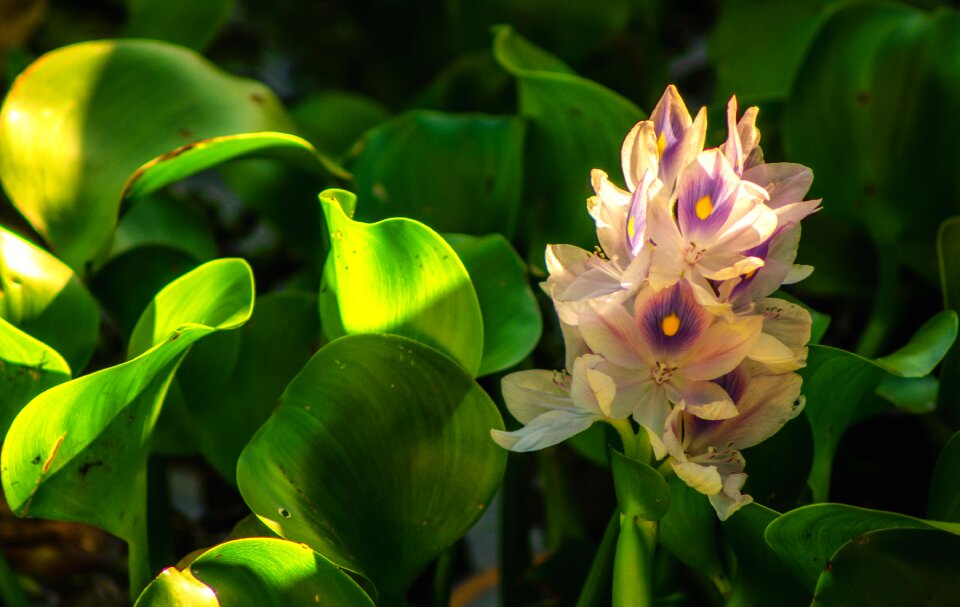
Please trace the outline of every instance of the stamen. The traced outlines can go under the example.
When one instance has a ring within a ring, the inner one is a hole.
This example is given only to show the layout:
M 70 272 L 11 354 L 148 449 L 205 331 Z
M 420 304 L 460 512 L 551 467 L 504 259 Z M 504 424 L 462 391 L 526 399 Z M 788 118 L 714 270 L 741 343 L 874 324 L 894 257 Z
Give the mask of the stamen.
M 704 220 L 712 213 L 713 207 L 711 195 L 705 195 L 698 200 L 695 205 L 695 213 L 699 219 Z
M 662 319 L 661 325 L 661 329 L 664 335 L 670 337 L 674 336 L 679 330 L 681 323 L 680 319 L 675 313 L 671 312 L 670 314 Z

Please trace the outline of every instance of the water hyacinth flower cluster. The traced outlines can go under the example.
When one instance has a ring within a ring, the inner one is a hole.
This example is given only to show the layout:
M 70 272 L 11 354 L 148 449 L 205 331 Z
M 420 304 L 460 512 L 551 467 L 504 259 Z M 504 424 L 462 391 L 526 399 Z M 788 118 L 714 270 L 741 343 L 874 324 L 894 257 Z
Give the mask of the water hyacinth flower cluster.
M 801 379 L 796 370 L 804 366 L 812 321 L 805 308 L 771 295 L 782 285 L 803 280 L 813 268 L 795 264 L 802 219 L 819 209 L 820 200 L 803 200 L 814 178 L 809 168 L 793 163 L 764 163 L 754 106 L 739 117 L 735 97 L 727 105 L 727 140 L 717 148 L 704 149 L 706 126 L 705 108 L 692 118 L 676 88 L 669 86 L 648 120 L 641 121 L 627 134 L 621 150 L 624 190 L 598 169 L 591 174 L 595 194 L 586 205 L 595 222 L 599 247 L 594 253 L 566 244 L 550 245 L 545 253 L 549 277 L 541 286 L 554 302 L 566 346 L 566 371 L 529 370 L 511 374 L 502 381 L 508 410 L 525 426 L 513 432 L 492 431 L 494 440 L 512 451 L 531 451 L 554 445 L 603 420 L 621 426 L 631 418 L 646 432 L 656 460 L 668 458 L 674 472 L 687 484 L 707 496 L 722 520 L 752 499 L 740 492 L 746 479 L 742 450 L 768 438 L 802 410 Z

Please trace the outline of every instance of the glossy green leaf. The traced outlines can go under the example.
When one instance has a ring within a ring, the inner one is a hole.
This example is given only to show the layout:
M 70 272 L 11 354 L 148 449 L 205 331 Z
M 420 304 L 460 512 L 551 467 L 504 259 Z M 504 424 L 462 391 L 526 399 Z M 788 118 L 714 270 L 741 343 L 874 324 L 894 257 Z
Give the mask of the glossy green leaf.
M 0 444 L 14 419 L 21 409 L 35 397 L 50 388 L 70 379 L 71 373 L 70 367 L 57 351 L 0 318 Z
M 960 537 L 940 531 L 925 529 L 890 529 L 870 532 L 848 542 L 832 557 L 828 568 L 820 575 L 813 603 L 827 607 L 867 606 L 872 607 L 899 607 L 907 605 L 921 607 L 947 607 L 955 605 L 960 592 L 960 578 L 956 574 L 960 566 Z
M 350 334 L 373 333 L 393 333 L 414 339 L 439 350 L 459 363 L 473 375 L 479 370 L 483 349 L 483 323 L 479 303 L 468 273 L 452 248 L 432 229 L 416 221 L 404 218 L 393 218 L 369 225 L 350 219 L 356 200 L 352 194 L 339 190 L 329 190 L 319 195 L 331 241 L 331 250 L 326 263 L 320 297 L 320 312 L 324 331 L 329 338 Z
M 290 161 L 308 170 L 319 172 L 325 170 L 338 177 L 348 178 L 349 174 L 331 160 L 319 154 L 308 141 L 294 135 L 272 132 L 258 132 L 216 137 L 193 142 L 171 150 L 148 161 L 133 172 L 125 185 L 122 197 L 126 199 L 136 199 L 154 192 L 163 187 L 206 169 L 237 159 L 253 155 L 265 155 Z
M 86 365 L 97 344 L 100 318 L 96 303 L 86 288 L 68 267 L 51 254 L 7 230 L 0 227 L 0 317 L 58 351 L 76 372 L 80 372 Z
M 953 217 L 943 222 L 938 231 L 937 245 L 941 287 L 943 294 L 945 308 L 960 313 L 960 217 Z M 938 394 L 938 403 L 941 416 L 954 428 L 960 428 L 960 344 L 955 343 L 944 359 L 940 374 L 940 386 Z
M 542 331 L 542 320 L 540 310 L 529 283 L 525 265 L 507 240 L 497 233 L 481 237 L 448 234 L 443 236 L 462 261 L 469 274 L 477 295 L 483 319 L 484 335 L 484 350 L 478 375 L 482 376 L 507 369 L 519 363 L 531 353 L 539 341 Z
M 717 541 L 717 516 L 706 496 L 689 487 L 675 475 L 669 479 L 670 508 L 660 521 L 659 534 L 659 542 L 678 559 L 692 569 L 722 584 L 727 582 L 725 573 L 721 564 L 719 547 Z
M 670 490 L 664 478 L 650 466 L 627 456 L 611 448 L 611 467 L 621 512 L 625 515 L 639 515 L 645 520 L 654 521 L 661 519 L 668 511 L 671 501 Z
M 33 400 L 13 422 L 0 456 L 4 492 L 14 514 L 88 523 L 123 538 L 131 544 L 131 583 L 134 590 L 153 576 L 145 567 L 146 458 L 150 447 L 151 433 L 173 374 L 191 344 L 212 332 L 238 327 L 249 318 L 253 304 L 253 275 L 248 265 L 238 258 L 211 261 L 163 288 L 149 305 L 134 330 L 130 350 L 132 360 L 58 385 Z
M 591 249 L 596 242 L 595 227 L 586 211 L 585 201 L 593 192 L 590 185 L 590 171 L 594 168 L 604 169 L 615 182 L 620 180 L 620 148 L 626 134 L 645 114 L 632 103 L 610 90 L 574 74 L 561 62 L 525 40 L 507 26 L 497 30 L 494 42 L 494 55 L 500 65 L 517 79 L 520 114 L 530 121 L 528 187 L 529 200 L 524 203 L 522 223 L 529 232 L 530 249 L 527 257 L 540 263 L 546 243 L 571 243 Z
M 858 538 L 871 531 L 886 529 L 939 529 L 955 534 L 960 534 L 960 524 L 924 520 L 896 513 L 865 509 L 847 505 L 826 503 L 802 507 L 784 514 L 770 524 L 765 535 L 767 542 L 799 580 L 812 592 L 822 571 L 826 568 L 833 555 L 847 542 Z
M 887 373 L 902 377 L 916 378 L 929 374 L 954 342 L 957 332 L 957 316 L 953 311 L 947 311 L 937 315 L 924 324 L 907 344 L 892 354 L 875 360 L 867 359 L 845 351 L 823 346 L 811 346 L 806 367 L 800 371 L 804 379 L 803 390 L 806 397 L 805 413 L 812 427 L 814 443 L 814 457 L 809 481 L 815 501 L 826 501 L 828 493 L 833 456 L 845 429 L 852 423 L 863 416 L 860 411 L 865 398 L 876 390 Z
M 181 250 L 200 262 L 209 261 L 217 256 L 217 246 L 211 227 L 205 217 L 192 206 L 181 200 L 158 193 L 138 201 L 120 220 L 113 241 L 110 259 L 141 246 L 165 246 Z
M 420 110 L 403 114 L 368 132 L 357 146 L 358 152 L 352 164 L 359 202 L 356 218 L 367 221 L 393 216 L 404 216 L 424 222 L 440 232 L 461 232 L 480 235 L 495 232 L 512 235 L 521 202 L 524 128 L 524 123 L 515 117 L 451 114 Z
M 143 164 L 191 143 L 243 133 L 290 130 L 292 125 L 274 94 L 261 84 L 226 74 L 192 51 L 164 43 L 144 40 L 113 40 L 81 43 L 55 50 L 38 59 L 16 80 L 0 111 L 0 175 L 5 189 L 20 210 L 70 266 L 78 269 L 108 246 L 127 179 Z
M 235 0 L 207 0 L 200 2 L 189 0 L 127 0 L 128 10 L 128 21 L 123 33 L 124 37 L 139 38 L 151 38 L 185 46 L 197 50 L 203 50 L 227 20 L 235 6 Z
M 936 407 L 937 396 L 939 389 L 939 382 L 936 377 L 930 376 L 915 378 L 907 378 L 889 375 L 881 381 L 875 393 L 885 401 L 906 412 L 916 414 L 922 414 L 932 412 Z M 862 406 L 858 412 L 861 416 L 864 412 Z
M 950 521 L 960 523 L 960 433 L 955 433 L 943 449 L 934 468 L 930 486 L 927 511 L 928 517 L 935 520 Z
M 719 98 L 734 94 L 744 100 L 755 101 L 787 98 L 794 75 L 821 20 L 826 3 L 818 0 L 740 0 L 724 3 L 710 39 L 710 52 L 717 69 L 717 91 Z
M 507 454 L 489 438 L 490 428 L 503 428 L 498 411 L 487 395 L 462 369 L 440 353 L 407 338 L 390 335 L 357 335 L 340 338 L 322 348 L 287 387 L 277 409 L 244 449 L 236 471 L 240 490 L 249 507 L 270 527 L 286 539 L 306 543 L 338 565 L 369 578 L 377 588 L 380 605 L 399 605 L 409 585 L 426 565 L 461 536 L 487 508 L 503 474 Z
M 308 293 L 287 291 L 258 297 L 251 320 L 240 330 L 216 335 L 197 344 L 178 371 L 177 380 L 182 389 L 193 427 L 197 433 L 201 452 L 221 475 L 232 483 L 236 482 L 236 463 L 242 449 L 270 414 L 283 390 L 317 349 L 320 331 L 316 296 Z
M 746 468 L 747 480 L 742 492 L 750 495 L 758 502 L 768 507 L 780 510 L 787 510 L 795 506 L 805 491 L 812 464 L 814 449 L 812 429 L 807 416 L 800 415 L 786 423 L 775 435 L 752 447 L 743 450 L 742 454 L 747 463 Z
M 390 113 L 386 107 L 374 100 L 349 91 L 326 90 L 310 94 L 291 108 L 290 114 L 304 137 L 323 153 L 337 158 L 346 153 L 360 138 L 363 133 L 381 124 L 389 119 Z
M 305 546 L 278 539 L 256 538 L 229 541 L 212 548 L 193 561 L 184 572 L 169 567 L 149 585 L 136 603 L 136 607 L 243 607 L 249 605 L 260 607 L 285 607 L 297 605 L 329 605 L 339 607 L 373 607 L 372 601 L 350 577 L 331 563 Z
M 941 127 L 941 117 L 949 115 L 960 99 L 960 15 L 950 9 L 927 13 L 901 3 L 851 3 L 834 11 L 815 35 L 794 81 L 784 115 L 784 136 L 788 159 L 810 166 L 816 176 L 815 188 L 825 194 L 824 214 L 831 216 L 842 214 L 862 222 L 882 245 L 892 245 L 899 239 L 924 239 L 960 200 L 960 185 L 949 171 L 929 171 L 929 158 L 949 157 L 955 146 L 955 133 Z M 923 173 L 928 177 L 919 181 L 913 176 Z
M 736 557 L 736 562 L 732 577 L 732 590 L 726 607 L 804 607 L 810 604 L 810 593 L 805 591 L 777 555 L 764 540 L 764 533 L 770 523 L 778 518 L 778 513 L 757 503 L 751 503 L 741 508 L 722 524 L 724 535 Z

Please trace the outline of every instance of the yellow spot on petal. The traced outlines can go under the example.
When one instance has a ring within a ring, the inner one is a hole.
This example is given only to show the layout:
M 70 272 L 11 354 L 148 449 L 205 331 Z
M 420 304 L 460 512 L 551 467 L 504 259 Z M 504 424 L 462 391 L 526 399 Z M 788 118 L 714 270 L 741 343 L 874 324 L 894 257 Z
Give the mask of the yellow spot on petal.
M 712 199 L 710 195 L 705 195 L 698 200 L 695 205 L 695 213 L 699 219 L 704 220 L 710 215 L 713 209 Z
M 681 322 L 678 316 L 674 313 L 670 313 L 668 316 L 664 317 L 661 323 L 661 329 L 664 335 L 670 337 L 675 335 L 679 330 Z
M 627 229 L 628 235 L 631 239 L 635 237 L 636 231 L 635 218 L 631 216 L 628 221 Z
M 666 145 L 665 137 L 663 132 L 661 132 L 657 140 L 657 147 L 658 157 L 662 156 L 665 149 Z

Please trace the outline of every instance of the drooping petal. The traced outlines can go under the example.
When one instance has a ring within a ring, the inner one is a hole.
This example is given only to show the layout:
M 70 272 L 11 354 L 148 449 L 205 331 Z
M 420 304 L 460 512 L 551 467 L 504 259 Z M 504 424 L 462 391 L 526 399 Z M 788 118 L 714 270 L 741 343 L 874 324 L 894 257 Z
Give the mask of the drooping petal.
M 526 370 L 509 374 L 502 379 L 501 384 L 503 396 L 508 409 L 514 418 L 525 424 L 547 411 L 573 408 L 573 403 L 570 397 L 571 378 L 567 375 L 557 372 L 542 370 Z
M 491 433 L 492 439 L 505 449 L 517 452 L 534 451 L 555 445 L 585 430 L 598 420 L 598 416 L 589 412 L 577 409 L 548 411 L 538 416 L 521 428 L 512 432 L 508 432 L 492 429 Z
M 716 420 L 727 419 L 738 415 L 738 411 L 732 399 L 722 387 L 716 383 L 708 381 L 683 379 L 682 376 L 674 379 L 668 384 L 668 394 L 673 393 L 673 399 L 686 411 L 699 418 L 709 420 Z
M 585 305 L 579 324 L 580 331 L 586 343 L 591 350 L 617 365 L 630 369 L 649 368 L 653 363 L 650 346 L 636 325 L 633 318 L 621 304 L 616 303 Z
M 702 337 L 689 351 L 686 357 L 677 363 L 684 377 L 697 380 L 709 380 L 717 378 L 730 372 L 741 362 L 752 347 L 761 331 L 763 321 L 761 316 L 750 316 L 734 322 L 719 320 L 709 327 Z
M 621 159 L 622 169 L 626 184 L 629 190 L 634 191 L 641 182 L 644 173 L 651 171 L 655 176 L 658 172 L 659 156 L 657 145 L 657 138 L 653 121 L 646 120 L 637 123 L 628 133 L 621 147 Z
M 770 208 L 776 209 L 787 204 L 802 201 L 812 184 L 813 180 L 813 174 L 811 169 L 800 164 L 788 163 L 771 163 L 769 164 L 759 164 L 748 169 L 743 174 L 743 179 L 763 187 L 768 193 L 770 198 L 767 204 Z
M 678 477 L 682 480 L 689 486 L 701 493 L 708 495 L 714 495 L 720 493 L 723 488 L 723 479 L 715 466 L 705 466 L 688 461 L 683 461 L 671 460 L 672 466 Z
M 579 408 L 608 417 L 617 390 L 614 380 L 608 375 L 597 369 L 598 364 L 606 361 L 600 356 L 593 354 L 585 354 L 575 360 L 573 370 L 570 391 L 570 395 L 574 405 Z
M 753 502 L 753 498 L 749 495 L 740 494 L 742 489 L 748 475 L 741 473 L 733 473 L 726 476 L 724 479 L 722 491 L 718 493 L 709 495 L 708 499 L 716 512 L 720 521 L 725 521 L 738 510 L 744 506 Z

